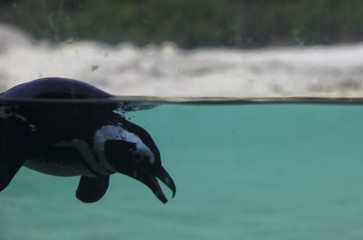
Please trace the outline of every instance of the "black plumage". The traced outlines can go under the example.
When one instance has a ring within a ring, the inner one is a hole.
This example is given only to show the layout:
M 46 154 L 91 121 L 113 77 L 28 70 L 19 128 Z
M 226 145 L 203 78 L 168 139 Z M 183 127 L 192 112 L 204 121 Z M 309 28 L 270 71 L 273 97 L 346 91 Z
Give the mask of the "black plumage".
M 175 185 L 172 179 L 161 165 L 160 152 L 149 134 L 142 128 L 126 120 L 122 113 L 117 110 L 125 104 L 113 100 L 114 96 L 83 82 L 61 78 L 45 78 L 19 85 L 12 88 L 0 95 L 0 191 L 6 188 L 16 173 L 23 165 L 37 171 L 52 175 L 67 176 L 81 176 L 80 181 L 76 194 L 77 198 L 84 202 L 94 202 L 100 200 L 107 190 L 109 182 L 109 175 L 118 172 L 136 179 L 147 185 L 164 204 L 167 200 L 158 183 L 157 178 L 165 183 L 175 195 Z

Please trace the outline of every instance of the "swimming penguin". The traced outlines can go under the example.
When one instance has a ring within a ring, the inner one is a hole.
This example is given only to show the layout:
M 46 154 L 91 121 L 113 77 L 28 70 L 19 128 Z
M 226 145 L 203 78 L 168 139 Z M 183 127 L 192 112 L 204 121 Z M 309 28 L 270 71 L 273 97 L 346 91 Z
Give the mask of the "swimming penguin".
M 157 179 L 161 181 L 172 190 L 173 198 L 177 189 L 172 179 L 162 166 L 159 151 L 153 140 L 146 130 L 128 121 L 119 109 L 121 103 L 112 100 L 114 96 L 83 82 L 62 78 L 43 78 L 16 86 L 1 94 L 0 113 L 0 191 L 6 188 L 19 169 L 23 166 L 47 174 L 59 176 L 81 176 L 76 193 L 76 197 L 83 202 L 90 203 L 98 201 L 106 193 L 109 183 L 109 176 L 117 172 L 131 177 L 147 185 L 161 202 L 166 203 L 167 199 L 161 189 Z M 92 99 L 92 101 L 61 101 L 65 99 Z M 97 101 L 97 99 L 112 99 L 109 101 Z

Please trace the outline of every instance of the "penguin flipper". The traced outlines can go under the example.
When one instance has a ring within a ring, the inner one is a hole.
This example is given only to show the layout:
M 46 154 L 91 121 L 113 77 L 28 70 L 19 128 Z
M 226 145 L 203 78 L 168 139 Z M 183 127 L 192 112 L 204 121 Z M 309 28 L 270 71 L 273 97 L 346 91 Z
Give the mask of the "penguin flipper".
M 0 192 L 6 188 L 9 184 L 18 171 L 26 161 L 29 157 L 31 151 L 31 147 L 30 145 L 31 141 L 30 137 L 32 133 L 28 126 L 22 122 L 24 121 L 14 118 L 7 118 L 1 117 L 1 111 L 4 111 L 4 106 L 0 105 L 0 124 L 1 128 L 0 139 Z
M 6 188 L 9 184 L 18 171 L 22 166 L 25 162 L 25 160 L 22 160 L 10 159 L 1 155 L 3 155 L 2 153 L 0 156 L 0 192 Z M 5 151 L 7 150 L 3 150 L 1 151 Z
M 91 203 L 96 202 L 103 197 L 103 196 L 106 192 L 108 188 L 109 182 L 109 176 L 89 177 L 85 176 L 81 176 L 78 187 L 76 191 L 76 197 L 81 201 L 85 203 Z

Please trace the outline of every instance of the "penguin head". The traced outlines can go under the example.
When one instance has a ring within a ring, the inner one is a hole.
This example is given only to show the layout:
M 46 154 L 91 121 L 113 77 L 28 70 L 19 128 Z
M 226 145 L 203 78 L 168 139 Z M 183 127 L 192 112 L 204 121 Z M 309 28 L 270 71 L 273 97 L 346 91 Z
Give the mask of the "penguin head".
M 118 172 L 131 177 L 143 183 L 150 188 L 155 195 L 161 202 L 166 203 L 167 199 L 161 189 L 157 179 L 163 182 L 166 186 L 170 188 L 174 197 L 176 189 L 175 185 L 171 177 L 162 166 L 159 151 L 150 135 L 142 128 L 124 119 L 116 125 L 107 125 L 98 130 L 95 136 L 103 146 L 103 153 L 105 158 L 112 167 Z

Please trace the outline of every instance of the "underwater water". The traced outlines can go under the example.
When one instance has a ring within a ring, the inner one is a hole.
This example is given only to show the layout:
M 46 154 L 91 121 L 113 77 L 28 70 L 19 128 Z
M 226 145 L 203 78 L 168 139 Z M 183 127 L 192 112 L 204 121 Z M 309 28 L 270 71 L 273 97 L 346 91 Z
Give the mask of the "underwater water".
M 131 240 L 146 239 L 199 239 L 255 239 L 287 239 L 294 240 L 317 239 L 363 239 L 363 110 L 361 105 L 316 104 L 164 104 L 153 109 L 126 113 L 127 119 L 145 128 L 153 138 L 160 151 L 163 165 L 175 181 L 177 189 L 175 198 L 171 198 L 171 191 L 162 186 L 169 200 L 165 205 L 159 202 L 148 188 L 133 179 L 120 174 L 114 174 L 111 178 L 109 189 L 101 201 L 91 204 L 85 204 L 77 200 L 74 195 L 79 177 L 56 177 L 36 172 L 23 167 L 5 190 L 0 193 L 0 239 L 56 240 L 61 239 L 127 239 Z

